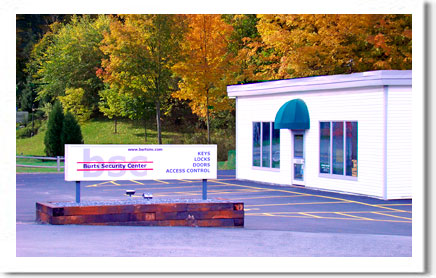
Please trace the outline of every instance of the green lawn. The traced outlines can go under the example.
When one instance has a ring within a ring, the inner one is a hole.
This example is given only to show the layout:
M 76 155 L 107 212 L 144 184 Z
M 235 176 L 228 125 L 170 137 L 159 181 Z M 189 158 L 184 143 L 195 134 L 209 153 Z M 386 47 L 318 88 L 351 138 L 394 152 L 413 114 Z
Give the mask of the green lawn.
M 19 165 L 23 165 L 44 166 L 57 166 L 57 162 L 54 160 L 49 160 L 51 161 L 37 159 L 21 158 L 16 158 L 16 164 Z M 16 167 L 16 171 L 20 173 L 27 172 L 25 173 L 42 172 L 58 172 L 56 168 L 41 168 L 21 167 Z M 64 162 L 62 160 L 59 165 L 64 166 Z M 60 168 L 60 172 L 63 172 L 63 168 Z
M 123 121 L 118 121 L 117 130 L 117 134 L 114 133 L 114 126 L 113 121 L 105 120 L 91 120 L 91 121 L 81 124 L 82 134 L 83 135 L 85 144 L 157 144 L 156 130 L 147 129 L 147 140 L 145 143 L 144 134 L 144 128 L 135 126 L 132 122 L 127 120 Z M 44 149 L 44 142 L 45 130 L 30 138 L 20 139 L 16 140 L 17 155 L 45 156 Z M 162 131 L 162 144 L 171 144 L 181 134 L 174 132 Z
M 147 141 L 145 141 L 144 134 L 144 128 L 135 124 L 129 120 L 119 120 L 117 127 L 117 134 L 114 133 L 114 121 L 102 119 L 94 120 L 81 124 L 82 133 L 85 144 L 157 144 L 157 132 L 151 124 L 149 129 L 147 129 Z M 16 154 L 27 156 L 45 156 L 44 149 L 44 141 L 45 131 L 41 131 L 32 138 L 16 139 Z M 162 132 L 162 144 L 204 144 L 203 133 L 199 132 L 195 133 L 184 133 L 169 131 L 164 129 Z M 230 149 L 234 149 L 234 135 L 223 135 L 222 133 L 215 136 L 212 135 L 212 141 L 216 139 L 218 146 L 218 160 L 223 161 L 227 159 L 227 153 Z M 31 168 L 27 168 L 17 167 L 17 172 L 57 172 L 57 169 Z M 219 162 L 219 169 L 232 169 L 233 164 L 229 163 Z M 48 162 L 35 161 L 27 163 L 23 163 L 17 160 L 17 164 L 42 163 L 45 165 L 51 165 L 50 162 L 56 165 L 56 161 Z

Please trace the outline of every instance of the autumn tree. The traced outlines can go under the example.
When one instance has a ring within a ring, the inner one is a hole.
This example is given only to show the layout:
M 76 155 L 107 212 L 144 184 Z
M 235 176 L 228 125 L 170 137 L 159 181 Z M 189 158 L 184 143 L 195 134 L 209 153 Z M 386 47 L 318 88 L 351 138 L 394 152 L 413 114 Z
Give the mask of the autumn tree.
M 72 15 L 42 14 L 16 14 L 16 78 L 17 108 L 22 110 L 31 112 L 33 107 L 38 107 L 38 102 L 34 102 L 36 95 L 35 86 L 32 75 L 27 69 L 27 65 L 31 60 L 32 49 L 50 29 L 49 26 L 55 22 L 67 22 Z
M 35 83 L 40 84 L 37 89 L 38 93 L 38 99 L 44 102 L 52 102 L 60 96 L 65 96 L 66 91 L 69 89 L 75 90 L 82 89 L 84 93 L 79 105 L 84 105 L 89 113 L 95 110 L 98 102 L 98 91 L 103 88 L 103 83 L 96 75 L 96 69 L 100 67 L 101 61 L 104 56 L 103 52 L 99 48 L 100 42 L 103 38 L 103 31 L 108 29 L 109 25 L 109 21 L 107 17 L 102 15 L 95 18 L 87 15 L 81 16 L 72 16 L 70 22 L 66 24 L 59 23 L 55 23 L 50 26 L 51 30 L 45 34 L 42 40 L 35 46 L 32 60 L 29 64 L 29 71 L 34 73 Z M 70 109 L 73 111 L 83 107 Z M 73 106 L 76 104 L 72 103 L 69 105 Z M 77 93 L 78 91 L 69 91 Z
M 199 15 L 188 15 L 188 31 L 184 39 L 182 46 L 184 57 L 185 58 L 174 66 L 174 70 L 182 79 L 179 85 L 180 90 L 172 94 L 173 96 L 182 100 L 189 100 L 192 112 L 205 119 L 207 127 L 207 142 L 210 143 L 210 111 L 218 111 L 231 109 L 230 103 L 226 95 L 226 85 L 230 83 L 229 78 L 232 71 L 231 64 L 231 56 L 228 48 L 229 38 L 232 33 L 232 26 L 224 22 L 220 15 L 197 14 Z
M 384 69 L 411 69 L 411 50 L 412 42 L 411 15 L 284 15 L 269 15 L 258 15 L 259 20 L 257 28 L 261 36 L 260 39 L 245 38 L 246 45 L 239 53 L 239 59 L 249 64 L 246 74 L 251 80 L 268 79 L 277 79 L 321 75 L 326 75 Z
M 117 121 L 119 117 L 125 116 L 126 112 L 126 101 L 127 97 L 124 95 L 119 93 L 116 89 L 109 87 L 99 92 L 100 97 L 101 101 L 99 103 L 99 110 L 106 116 L 110 119 L 114 119 L 114 133 L 117 133 Z
M 177 59 L 179 51 L 179 44 L 182 38 L 184 30 L 184 16 L 174 15 L 158 14 L 154 15 L 123 15 L 118 17 L 122 20 L 113 20 L 110 26 L 110 31 L 105 34 L 101 49 L 110 58 L 102 60 L 102 67 L 97 74 L 111 86 L 115 85 L 122 93 L 134 98 L 142 98 L 146 97 L 153 101 L 155 105 L 158 143 L 162 144 L 161 127 L 161 102 L 172 89 L 171 84 L 172 73 L 171 68 Z
M 60 96 L 58 97 L 64 109 L 64 113 L 69 112 L 76 116 L 79 121 L 83 122 L 89 119 L 91 115 L 92 111 L 88 108 L 84 88 L 78 88 L 77 89 L 71 88 L 66 88 L 64 96 Z

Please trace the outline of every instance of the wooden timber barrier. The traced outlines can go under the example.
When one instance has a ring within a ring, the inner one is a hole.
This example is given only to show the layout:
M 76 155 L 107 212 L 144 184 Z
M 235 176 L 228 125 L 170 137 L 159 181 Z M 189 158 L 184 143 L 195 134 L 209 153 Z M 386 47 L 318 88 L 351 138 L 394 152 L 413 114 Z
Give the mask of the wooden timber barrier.
M 219 201 L 220 202 L 176 203 L 129 204 L 116 205 L 80 206 L 58 206 L 53 203 L 36 203 L 36 222 L 59 225 L 70 224 L 93 225 L 120 225 L 143 226 L 175 226 L 208 227 L 244 227 L 244 204 L 241 202 Z

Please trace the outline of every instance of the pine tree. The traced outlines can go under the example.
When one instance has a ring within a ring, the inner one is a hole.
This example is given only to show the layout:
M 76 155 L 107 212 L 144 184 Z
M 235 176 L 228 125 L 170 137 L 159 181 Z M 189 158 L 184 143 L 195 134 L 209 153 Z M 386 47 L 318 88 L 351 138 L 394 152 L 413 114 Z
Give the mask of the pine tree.
M 60 102 L 57 101 L 54 105 L 52 111 L 49 116 L 48 122 L 47 129 L 44 140 L 45 147 L 45 151 L 46 155 L 50 157 L 59 156 L 63 155 L 64 151 L 64 147 L 61 141 L 61 135 L 64 116 Z
M 83 139 L 81 130 L 80 126 L 72 113 L 68 111 L 65 115 L 63 122 L 61 136 L 62 147 L 66 144 L 83 144 Z M 64 146 L 63 149 L 64 151 Z

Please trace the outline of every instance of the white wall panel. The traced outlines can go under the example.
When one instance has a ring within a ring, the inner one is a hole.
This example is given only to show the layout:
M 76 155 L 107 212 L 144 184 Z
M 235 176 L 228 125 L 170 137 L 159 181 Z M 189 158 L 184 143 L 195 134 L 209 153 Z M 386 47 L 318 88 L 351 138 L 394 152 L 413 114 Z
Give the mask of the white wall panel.
M 387 147 L 387 199 L 412 198 L 412 186 L 413 182 L 412 177 L 412 96 L 410 89 L 394 86 L 396 87 L 389 87 L 388 94 L 388 112 L 387 116 L 388 120 L 387 133 L 388 142 Z
M 362 88 L 364 89 L 331 90 L 319 92 L 285 93 L 273 95 L 250 97 L 238 97 L 237 112 L 237 178 L 242 179 L 281 184 L 292 184 L 292 170 L 291 166 L 292 152 L 292 136 L 290 130 L 281 129 L 281 166 L 280 171 L 252 168 L 252 123 L 258 121 L 273 121 L 278 110 L 285 102 L 297 98 L 304 100 L 308 108 L 311 122 L 310 129 L 305 134 L 305 148 L 306 154 L 305 176 L 306 186 L 322 189 L 355 193 L 373 196 L 382 197 L 383 171 L 383 145 L 384 127 L 383 122 L 384 114 L 383 87 Z M 358 181 L 319 177 L 319 121 L 358 121 Z

